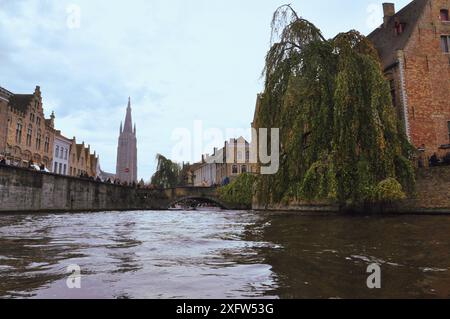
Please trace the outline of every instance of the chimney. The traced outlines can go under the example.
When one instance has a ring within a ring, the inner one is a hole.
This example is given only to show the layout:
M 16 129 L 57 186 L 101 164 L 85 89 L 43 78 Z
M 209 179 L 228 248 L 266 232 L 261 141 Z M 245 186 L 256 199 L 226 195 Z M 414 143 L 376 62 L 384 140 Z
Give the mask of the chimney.
M 384 27 L 386 27 L 388 22 L 390 18 L 394 16 L 396 12 L 395 11 L 395 4 L 393 3 L 383 3 L 382 6 L 383 4 L 384 22 Z

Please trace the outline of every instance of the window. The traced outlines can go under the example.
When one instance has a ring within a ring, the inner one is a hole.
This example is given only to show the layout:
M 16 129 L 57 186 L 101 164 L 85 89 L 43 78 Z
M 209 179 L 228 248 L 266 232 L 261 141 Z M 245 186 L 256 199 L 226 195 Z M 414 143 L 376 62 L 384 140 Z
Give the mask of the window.
M 53 173 L 57 173 L 57 170 L 58 164 L 56 161 L 54 164 L 54 168 Z
M 449 10 L 447 9 L 442 9 L 440 12 L 440 20 L 443 21 L 447 21 L 448 23 L 449 19 Z
M 59 174 L 62 174 L 62 163 L 59 163 Z
M 247 166 L 245 165 L 243 165 L 241 169 L 241 173 L 243 174 L 247 173 Z
M 49 138 L 48 136 L 45 137 L 44 148 L 44 152 L 48 153 L 49 151 L 49 141 L 50 143 Z
M 63 175 L 66 175 L 66 168 L 67 168 L 66 164 L 64 164 L 63 169 Z
M 450 35 L 444 35 L 442 36 L 441 37 L 441 46 L 444 53 L 449 53 L 450 43 Z
M 68 158 L 68 149 L 65 149 L 65 154 L 64 159 L 67 160 Z
M 32 142 L 32 127 L 31 123 L 28 127 L 27 131 L 26 144 L 27 146 L 31 146 Z
M 37 133 L 36 140 L 36 149 L 39 150 L 40 150 L 41 144 L 41 130 L 39 129 Z
M 232 168 L 232 174 L 238 174 L 238 166 L 237 165 L 233 165 Z
M 237 155 L 237 159 L 239 163 L 242 163 L 243 161 L 243 153 L 242 151 L 238 151 Z
M 36 125 L 39 126 L 40 126 L 41 120 L 38 116 L 36 119 Z
M 449 142 L 450 140 L 450 121 L 448 121 L 447 125 L 448 123 L 448 128 Z
M 16 143 L 19 144 L 21 143 L 22 137 L 22 129 L 23 127 L 21 122 L 20 120 L 17 124 L 16 131 Z
M 396 35 L 399 35 L 403 33 L 406 27 L 406 23 L 400 23 L 396 22 L 395 25 L 395 29 Z
M 56 146 L 55 154 L 55 158 L 58 158 L 59 156 L 59 146 Z

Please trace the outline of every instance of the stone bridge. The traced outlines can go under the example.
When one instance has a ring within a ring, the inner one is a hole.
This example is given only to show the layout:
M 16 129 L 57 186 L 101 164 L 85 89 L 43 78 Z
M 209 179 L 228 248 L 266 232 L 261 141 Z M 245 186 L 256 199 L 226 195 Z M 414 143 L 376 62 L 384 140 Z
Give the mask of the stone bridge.
M 31 212 L 69 212 L 141 210 L 165 210 L 182 201 L 191 200 L 214 203 L 225 209 L 245 209 L 220 201 L 217 188 L 203 187 L 182 187 L 170 189 L 146 189 L 127 187 L 90 180 L 33 171 L 27 169 L 0 165 L 0 213 Z
M 166 209 L 184 201 L 191 200 L 195 200 L 201 202 L 207 202 L 215 204 L 225 209 L 238 209 L 232 205 L 231 205 L 220 200 L 218 193 L 218 188 L 214 187 L 176 187 L 178 188 L 165 189 L 164 192 L 166 199 L 163 204 L 163 209 Z

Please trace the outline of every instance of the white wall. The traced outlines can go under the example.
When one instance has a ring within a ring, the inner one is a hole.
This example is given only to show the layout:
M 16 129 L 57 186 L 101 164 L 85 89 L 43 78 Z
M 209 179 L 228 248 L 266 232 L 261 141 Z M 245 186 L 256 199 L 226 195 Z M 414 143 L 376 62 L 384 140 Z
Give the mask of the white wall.
M 63 175 L 70 175 L 69 161 L 70 149 L 71 143 L 65 140 L 55 136 L 54 144 L 53 161 L 51 171 L 56 174 Z
M 205 164 L 202 166 L 194 172 L 195 177 L 194 178 L 194 186 L 200 187 L 201 186 L 211 186 L 217 183 L 216 178 L 216 164 Z

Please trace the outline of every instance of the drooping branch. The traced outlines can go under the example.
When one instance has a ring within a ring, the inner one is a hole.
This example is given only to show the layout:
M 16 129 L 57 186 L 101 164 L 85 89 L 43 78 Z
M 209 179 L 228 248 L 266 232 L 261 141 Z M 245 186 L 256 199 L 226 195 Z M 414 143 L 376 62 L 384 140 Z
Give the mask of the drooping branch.
M 409 185 L 414 185 L 414 174 L 408 159 L 411 147 L 395 124 L 398 120 L 392 106 L 389 89 L 380 66 L 378 54 L 368 39 L 355 30 L 339 34 L 331 40 L 325 40 L 320 31 L 310 22 L 299 17 L 291 5 L 283 5 L 275 11 L 272 22 L 271 47 L 267 54 L 264 72 L 265 86 L 255 123 L 256 127 L 280 127 L 280 146 L 283 156 L 279 172 L 272 176 L 263 176 L 258 179 L 256 191 L 261 202 L 279 202 L 290 198 L 307 199 L 334 200 L 345 206 L 361 203 L 394 199 L 402 188 L 410 190 Z M 396 190 L 391 197 L 385 191 L 387 185 Z

